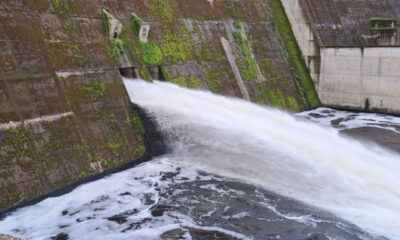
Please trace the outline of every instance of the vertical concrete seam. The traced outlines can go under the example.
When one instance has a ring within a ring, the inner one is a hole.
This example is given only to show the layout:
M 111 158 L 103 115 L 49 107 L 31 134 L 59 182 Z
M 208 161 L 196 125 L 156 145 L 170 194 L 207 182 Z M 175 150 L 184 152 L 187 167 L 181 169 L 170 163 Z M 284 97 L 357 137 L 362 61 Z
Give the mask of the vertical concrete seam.
M 236 80 L 240 89 L 242 95 L 244 99 L 249 101 L 251 100 L 249 96 L 249 94 L 246 88 L 242 78 L 239 71 L 238 67 L 236 63 L 228 40 L 227 40 L 223 37 L 221 37 L 221 42 L 224 49 L 226 55 L 230 64 Z

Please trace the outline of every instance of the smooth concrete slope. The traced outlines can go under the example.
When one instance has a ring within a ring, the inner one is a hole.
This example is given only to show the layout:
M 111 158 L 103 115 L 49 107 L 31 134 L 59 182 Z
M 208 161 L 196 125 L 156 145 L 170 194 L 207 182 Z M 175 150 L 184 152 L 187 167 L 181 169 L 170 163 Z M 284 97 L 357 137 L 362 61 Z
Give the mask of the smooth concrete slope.
M 132 110 L 117 67 L 109 56 L 107 50 L 107 39 L 101 18 L 101 7 L 90 8 L 80 1 L 74 4 L 61 1 L 38 1 L 1 1 L 0 6 L 0 193 L 0 210 L 8 208 L 23 201 L 31 199 L 85 178 L 108 170 L 128 162 L 143 159 L 147 155 L 141 131 L 141 123 L 136 112 Z
M 400 2 L 392 0 L 387 1 L 373 0 L 366 1 L 362 0 L 323 0 L 319 1 L 305 0 L 282 0 L 301 50 L 314 82 L 322 103 L 327 106 L 389 113 L 400 114 L 400 74 L 399 70 L 400 58 L 400 32 L 398 27 L 400 23 Z
M 255 102 L 293 111 L 308 109 L 320 104 L 282 7 L 276 7 L 277 0 L 235 0 L 217 1 L 195 0 L 5 0 L 0 2 L 0 192 L 0 209 L 6 209 L 18 203 L 63 187 L 71 183 L 132 161 L 136 161 L 148 155 L 143 138 L 143 126 L 136 112 L 132 110 L 120 75 L 143 78 L 147 80 L 158 79 L 169 81 L 186 87 L 204 89 L 220 94 L 239 97 Z

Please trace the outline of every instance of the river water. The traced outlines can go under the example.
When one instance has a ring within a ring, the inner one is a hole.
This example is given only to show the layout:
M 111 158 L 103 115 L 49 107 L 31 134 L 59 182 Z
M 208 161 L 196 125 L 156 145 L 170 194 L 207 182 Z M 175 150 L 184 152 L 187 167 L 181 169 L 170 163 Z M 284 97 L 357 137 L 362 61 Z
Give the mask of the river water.
M 215 95 L 208 92 L 185 89 L 165 82 L 150 83 L 138 80 L 124 80 L 132 101 L 144 109 L 157 123 L 169 148 L 170 153 L 133 168 L 81 186 L 66 195 L 47 199 L 35 205 L 18 210 L 0 222 L 0 232 L 27 239 L 260 239 L 315 240 L 400 239 L 400 157 L 397 152 L 400 126 L 400 118 L 383 115 L 345 112 L 324 108 L 292 115 L 270 108 L 260 106 L 242 100 Z

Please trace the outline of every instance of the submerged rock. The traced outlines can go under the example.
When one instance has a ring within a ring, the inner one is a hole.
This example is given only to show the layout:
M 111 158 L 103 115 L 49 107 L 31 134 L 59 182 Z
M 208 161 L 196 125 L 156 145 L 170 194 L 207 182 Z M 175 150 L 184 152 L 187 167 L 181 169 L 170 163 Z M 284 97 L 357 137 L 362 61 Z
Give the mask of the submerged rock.
M 185 231 L 184 231 L 181 229 L 174 229 L 163 233 L 160 237 L 161 240 L 169 240 L 180 239 L 184 239 Z
M 67 240 L 69 239 L 69 235 L 65 233 L 61 233 L 51 238 L 53 240 Z
M 325 234 L 319 233 L 315 233 L 317 234 L 313 234 L 306 238 L 305 240 L 329 240 L 328 236 L 327 238 Z
M 189 230 L 190 234 L 194 239 L 201 240 L 215 239 L 226 240 L 238 240 L 240 239 L 225 233 L 213 230 L 207 230 L 191 228 Z
M 151 208 L 152 209 L 151 214 L 152 216 L 157 217 L 163 216 L 164 212 L 172 207 L 164 205 L 157 205 Z

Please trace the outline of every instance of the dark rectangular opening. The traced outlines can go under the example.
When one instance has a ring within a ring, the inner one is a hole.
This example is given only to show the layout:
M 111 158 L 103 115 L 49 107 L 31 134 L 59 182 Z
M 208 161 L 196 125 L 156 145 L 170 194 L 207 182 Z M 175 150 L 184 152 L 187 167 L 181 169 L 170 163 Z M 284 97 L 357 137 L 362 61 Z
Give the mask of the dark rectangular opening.
M 129 67 L 127 68 L 121 68 L 119 69 L 121 76 L 125 77 L 126 78 L 137 78 L 136 72 L 134 67 Z
M 153 80 L 166 81 L 166 79 L 163 73 L 161 65 L 157 65 L 157 66 L 148 67 L 148 72 L 149 70 L 150 75 Z
M 166 81 L 165 77 L 162 70 L 161 66 L 159 64 L 158 69 L 158 80 L 162 81 Z

